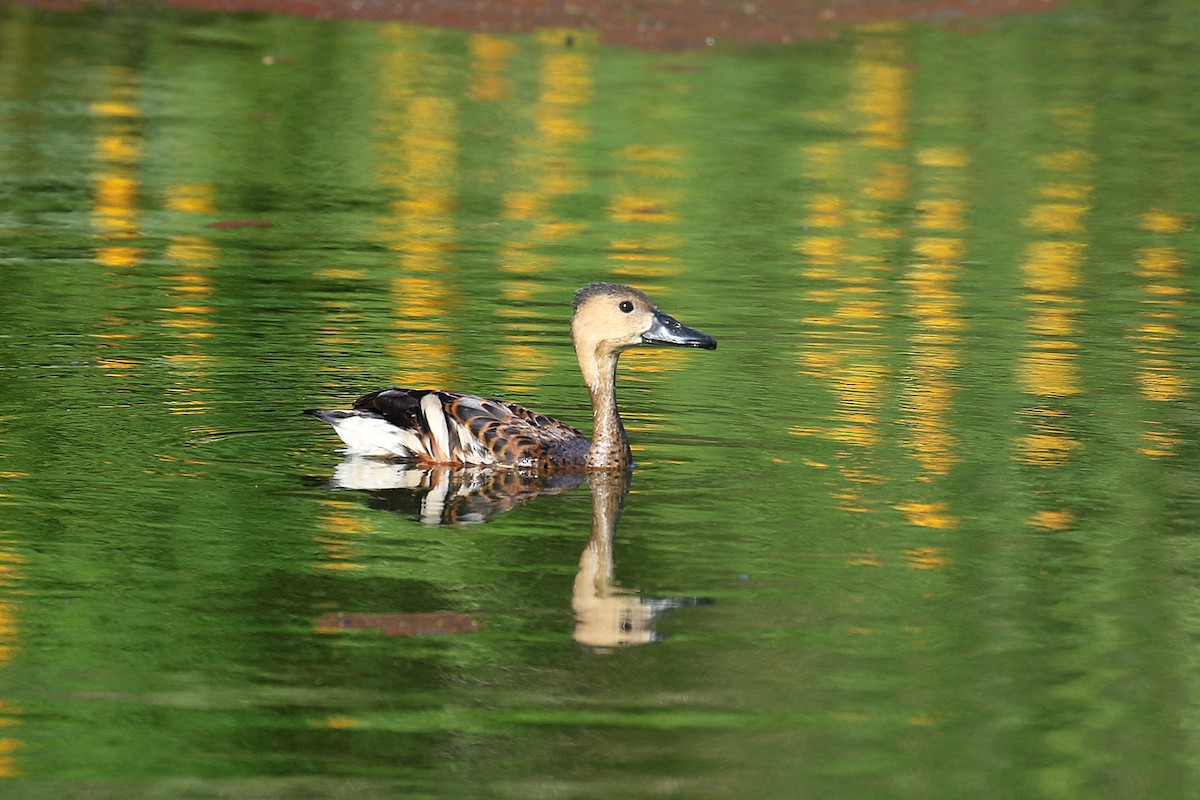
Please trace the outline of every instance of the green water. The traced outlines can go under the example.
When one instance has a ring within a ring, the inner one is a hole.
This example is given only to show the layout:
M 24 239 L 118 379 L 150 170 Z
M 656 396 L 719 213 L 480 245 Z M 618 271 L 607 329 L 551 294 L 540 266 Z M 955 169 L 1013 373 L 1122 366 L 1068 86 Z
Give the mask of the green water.
M 1079 3 L 1038 16 L 850 28 L 834 39 L 761 50 L 659 55 L 599 47 L 585 34 L 506 38 L 400 25 L 180 13 L 57 14 L 0 6 L 0 795 L 8 797 L 1195 798 L 1200 761 L 1200 424 L 1196 266 L 1200 258 L 1200 15 L 1179 0 L 1159 4 Z M 595 279 L 635 282 L 680 320 L 719 337 L 717 352 L 656 350 L 626 355 L 618 390 L 639 463 L 618 523 L 612 508 L 624 487 L 492 487 L 480 524 L 436 525 L 419 492 L 339 489 L 330 480 L 347 466 L 331 431 L 298 411 L 339 405 L 389 382 L 501 395 L 585 427 L 590 417 L 565 326 L 573 289 Z M 591 628 L 613 606 L 638 624 Z

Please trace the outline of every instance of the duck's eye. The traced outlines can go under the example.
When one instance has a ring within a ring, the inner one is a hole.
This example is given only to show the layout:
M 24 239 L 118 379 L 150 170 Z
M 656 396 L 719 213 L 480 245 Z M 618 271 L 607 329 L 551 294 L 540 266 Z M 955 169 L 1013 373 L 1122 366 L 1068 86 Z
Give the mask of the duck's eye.
M 622 301 L 619 305 L 620 310 L 625 313 L 630 313 L 634 310 L 634 305 L 631 301 L 625 300 L 627 301 Z

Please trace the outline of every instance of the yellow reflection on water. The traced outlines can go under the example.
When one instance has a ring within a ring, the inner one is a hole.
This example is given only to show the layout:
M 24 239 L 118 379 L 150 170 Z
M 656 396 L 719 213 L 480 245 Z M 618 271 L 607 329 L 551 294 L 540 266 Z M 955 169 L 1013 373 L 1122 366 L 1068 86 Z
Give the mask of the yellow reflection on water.
M 218 249 L 208 238 L 194 235 L 172 236 L 164 255 L 175 269 L 165 276 L 163 290 L 168 302 L 159 309 L 162 314 L 159 323 L 167 332 L 169 339 L 175 341 L 180 350 L 166 355 L 172 381 L 168 391 L 167 406 L 171 414 L 184 415 L 204 414 L 211 410 L 205 395 L 211 392 L 211 366 L 217 359 L 206 351 L 207 340 L 214 336 L 216 307 L 212 304 L 216 294 L 211 273 L 218 260 Z M 215 192 L 211 185 L 200 183 L 177 183 L 166 187 L 164 203 L 167 209 L 185 215 L 210 215 L 216 211 Z M 199 227 L 195 223 L 181 227 Z
M 965 203 L 959 198 L 947 197 L 919 200 L 916 207 L 919 215 L 917 223 L 918 227 L 942 231 L 949 230 L 961 230 L 965 227 L 964 220 Z
M 909 380 L 905 382 L 902 403 L 910 435 L 904 444 L 923 471 L 919 478 L 928 482 L 946 474 L 959 460 L 957 439 L 948 427 L 957 387 L 951 377 L 960 365 L 961 298 L 956 289 L 966 249 L 962 234 L 966 227 L 966 168 L 971 160 L 963 148 L 945 145 L 921 147 L 916 154 L 915 180 L 925 196 L 917 200 L 916 226 L 921 234 L 913 239 L 913 260 L 905 274 L 909 309 L 916 325 L 910 343 Z M 899 506 L 913 524 L 933 528 L 954 527 L 954 518 L 939 503 L 910 503 Z M 930 507 L 942 509 L 936 514 L 912 514 L 908 509 Z
M 1045 233 L 1078 233 L 1084 230 L 1082 219 L 1088 209 L 1086 205 L 1078 203 L 1041 203 L 1032 207 L 1024 222 L 1026 226 Z
M 1074 514 L 1068 510 L 1058 509 L 1043 509 L 1035 512 L 1029 520 L 1031 526 L 1047 531 L 1062 531 L 1070 529 L 1073 525 L 1075 520 Z
M 609 217 L 618 222 L 646 222 L 657 223 L 676 222 L 679 218 L 673 208 L 678 198 L 660 188 L 639 187 L 625 193 L 619 194 L 610 201 L 609 210 Z
M 1138 324 L 1132 333 L 1138 358 L 1137 383 L 1140 396 L 1155 404 L 1176 402 L 1187 398 L 1192 387 L 1184 372 L 1185 344 L 1180 322 L 1191 294 L 1184 285 L 1187 263 L 1184 251 L 1170 242 L 1169 237 L 1192 230 L 1191 221 L 1184 215 L 1166 208 L 1154 208 L 1142 214 L 1139 223 L 1143 231 L 1163 237 L 1162 242 L 1143 246 L 1135 254 L 1136 274 L 1141 286 L 1141 310 Z M 1142 454 L 1154 459 L 1177 455 L 1183 437 L 1174 427 L 1157 420 L 1144 420 Z
M 618 172 L 622 189 L 609 200 L 608 215 L 614 221 L 624 223 L 648 223 L 659 225 L 678 221 L 679 190 L 671 187 L 671 183 L 683 175 L 683 151 L 680 147 L 633 144 L 618 151 Z M 634 226 L 629 229 L 629 236 L 615 241 L 610 247 L 610 259 L 629 262 L 629 253 L 642 251 L 655 254 L 654 259 L 664 265 L 676 259 L 667 251 L 677 243 L 675 238 L 660 231 L 647 230 Z M 624 274 L 640 274 L 640 263 L 633 267 L 623 266 Z M 677 274 L 680 270 L 674 269 L 661 274 Z
M 539 138 L 562 142 L 580 142 L 587 138 L 591 129 L 573 109 L 590 102 L 593 84 L 590 48 L 569 48 L 563 46 L 564 36 L 559 32 L 545 29 L 539 33 L 539 41 L 544 47 L 539 69 L 542 82 L 538 103 L 535 109 L 535 117 Z
M 681 239 L 672 227 L 679 219 L 678 205 L 681 199 L 680 178 L 686 174 L 684 166 L 685 154 L 681 146 L 665 143 L 639 142 L 623 147 L 617 154 L 616 170 L 620 188 L 609 201 L 608 217 L 619 225 L 617 237 L 610 241 L 607 256 L 612 274 L 622 282 L 637 286 L 669 306 L 669 288 L 652 283 L 653 279 L 683 274 L 683 268 L 676 253 Z M 631 351 L 625 358 L 620 380 L 627 383 L 647 382 L 651 375 L 681 368 L 681 353 L 671 348 L 650 348 Z M 668 417 L 640 414 L 637 422 L 629 425 L 631 430 L 642 431 L 671 428 Z
M 444 279 L 406 276 L 397 278 L 392 283 L 394 296 L 397 306 L 397 326 L 403 329 L 394 335 L 387 349 L 392 362 L 401 365 L 396 382 L 401 385 L 423 388 L 452 388 L 455 372 L 451 366 L 455 358 L 453 346 L 448 335 L 447 313 L 455 300 L 450 283 Z
M 911 170 L 891 152 L 907 144 L 910 90 L 902 28 L 880 28 L 856 46 L 851 97 L 827 115 L 861 134 L 857 140 L 823 142 L 803 147 L 804 171 L 817 187 L 807 198 L 802 218 L 808 232 L 796 242 L 806 284 L 805 298 L 821 311 L 804 320 L 807 336 L 798 358 L 801 372 L 829 386 L 834 400 L 833 416 L 817 425 L 791 428 L 793 435 L 817 435 L 840 445 L 832 464 L 839 482 L 832 490 L 842 510 L 858 512 L 875 510 L 863 488 L 883 480 L 874 464 L 883 438 L 879 422 L 893 373 L 883 326 L 889 315 L 881 279 L 892 270 L 882 250 L 899 234 L 887 213 L 888 205 L 908 194 Z
M 508 39 L 480 33 L 471 36 L 469 40 L 469 48 L 471 56 L 471 84 L 469 94 L 474 101 L 496 102 L 509 98 L 511 82 L 507 76 L 508 62 L 517 49 L 516 45 Z
M 895 150 L 907 145 L 909 129 L 907 118 L 910 101 L 910 86 L 906 44 L 899 35 L 904 29 L 900 24 L 875 26 L 874 34 L 865 45 L 860 46 L 853 67 L 856 90 L 851 99 L 852 106 L 860 116 L 859 130 L 864 136 L 863 143 L 865 147 L 878 150 Z
M 213 214 L 216 210 L 213 187 L 209 184 L 203 183 L 178 183 L 169 187 L 165 201 L 166 209 L 174 211 L 195 214 Z
M 1158 208 L 1145 212 L 1140 219 L 1140 224 L 1143 229 L 1155 233 L 1162 233 L 1167 234 L 1180 233 L 1193 230 L 1193 226 L 1189 218 L 1184 214 L 1165 209 Z
M 930 570 L 942 570 L 951 564 L 952 560 L 943 549 L 932 547 L 922 547 L 908 550 L 905 554 L 907 559 L 908 566 L 913 569 Z M 953 527 L 949 523 L 941 527 Z
M 128 175 L 108 171 L 99 173 L 94 178 L 95 191 L 93 224 L 100 235 L 109 237 L 130 236 L 136 232 L 138 212 L 137 207 L 137 198 L 138 186 L 136 180 Z
M 1026 325 L 1028 339 L 1018 361 L 1017 378 L 1022 391 L 1039 399 L 1038 404 L 1025 410 L 1030 427 L 1019 443 L 1020 458 L 1027 463 L 1051 468 L 1067 463 L 1082 446 L 1071 429 L 1068 412 L 1060 401 L 1083 392 L 1078 362 L 1078 317 L 1083 305 L 1076 294 L 1082 282 L 1088 244 L 1077 236 L 1084 233 L 1091 192 L 1090 170 L 1095 158 L 1074 140 L 1090 131 L 1090 109 L 1063 108 L 1050 111 L 1061 138 L 1060 148 L 1038 156 L 1036 162 L 1044 173 L 1036 198 L 1022 224 L 1038 237 L 1029 243 L 1020 264 L 1022 295 L 1029 312 Z
M 365 534 L 371 533 L 373 529 L 367 520 L 360 515 L 363 509 L 359 504 L 322 497 L 321 508 L 315 517 L 321 530 L 315 537 L 321 552 L 317 564 L 318 568 L 339 571 L 349 571 L 361 569 L 365 566 L 355 560 L 357 556 L 356 541 Z
M 958 526 L 958 520 L 950 511 L 949 504 L 943 500 L 935 502 L 910 502 L 900 503 L 897 507 L 911 523 L 920 527 L 939 529 L 951 529 Z
M 114 294 L 128 291 L 123 275 L 125 270 L 140 265 L 144 257 L 143 246 L 132 241 L 139 235 L 141 186 L 138 173 L 144 150 L 135 74 L 131 70 L 110 66 L 104 70 L 103 96 L 88 107 L 96 125 L 92 149 L 94 165 L 92 180 L 91 228 L 98 243 L 95 252 L 95 263 L 105 268 L 106 288 Z M 135 335 L 127 330 L 131 321 L 119 315 L 109 315 L 102 319 L 95 334 L 100 355 L 97 360 L 105 376 L 120 386 L 140 362 L 123 353 Z
M 1034 467 L 1052 469 L 1069 464 L 1084 446 L 1075 433 L 1069 400 L 1085 392 L 1079 365 L 1080 315 L 1084 307 L 1078 293 L 1084 282 L 1084 267 L 1087 257 L 1087 223 L 1093 189 L 1091 173 L 1095 158 L 1084 145 L 1091 128 L 1091 108 L 1082 106 L 1049 109 L 1055 132 L 1054 149 L 1035 157 L 1040 179 L 1022 224 L 1032 235 L 1019 264 L 1022 294 L 1026 310 L 1026 341 L 1018 358 L 1016 377 L 1021 390 L 1033 399 L 1022 412 L 1026 429 L 1017 442 L 1017 459 Z M 1074 513 L 1061 507 L 1054 492 L 1040 489 L 1035 496 L 1038 507 L 1025 522 L 1029 527 L 1048 534 L 1068 530 L 1074 525 Z
M 106 96 L 90 105 L 91 114 L 98 122 L 93 147 L 93 159 L 96 165 L 92 177 L 93 192 L 91 222 L 95 237 L 102 242 L 96 247 L 95 260 L 99 265 L 110 268 L 125 268 L 135 266 L 142 261 L 142 248 L 121 240 L 133 239 L 138 233 L 140 218 L 139 202 L 140 185 L 135 168 L 143 153 L 143 141 L 140 131 L 140 111 L 138 107 L 133 72 L 122 68 L 110 67 L 106 69 Z
M 510 333 L 499 347 L 499 359 L 504 368 L 505 381 L 503 388 L 509 391 L 529 392 L 535 389 L 544 373 L 544 348 L 536 346 L 536 339 L 532 336 L 523 341 L 518 335 Z
M 377 220 L 378 235 L 397 255 L 397 276 L 390 282 L 398 332 L 387 350 L 396 366 L 393 380 L 400 385 L 452 388 L 456 356 L 448 331 L 447 314 L 458 301 L 455 294 L 458 283 L 446 275 L 452 268 L 445 255 L 455 247 L 456 235 L 453 225 L 459 151 L 458 103 L 433 82 L 438 72 L 440 55 L 421 49 L 421 42 L 407 25 L 391 24 L 379 27 L 382 42 L 390 46 L 379 62 L 381 91 L 376 120 L 375 148 L 381 185 L 390 187 L 396 196 L 387 212 Z
M 551 349 L 538 346 L 540 329 L 533 309 L 548 285 L 535 277 L 549 272 L 555 264 L 542 250 L 579 232 L 580 224 L 561 218 L 556 200 L 584 188 L 584 171 L 578 161 L 578 149 L 585 146 L 591 133 L 582 113 L 593 97 L 593 50 L 589 47 L 565 48 L 563 33 L 544 29 L 536 38 L 538 93 L 532 112 L 533 132 L 516 140 L 517 151 L 514 159 L 513 188 L 503 194 L 503 216 L 511 225 L 512 235 L 501 245 L 499 266 L 501 270 L 499 324 L 504 336 L 496 356 L 504 391 L 526 392 L 536 387 L 548 372 Z

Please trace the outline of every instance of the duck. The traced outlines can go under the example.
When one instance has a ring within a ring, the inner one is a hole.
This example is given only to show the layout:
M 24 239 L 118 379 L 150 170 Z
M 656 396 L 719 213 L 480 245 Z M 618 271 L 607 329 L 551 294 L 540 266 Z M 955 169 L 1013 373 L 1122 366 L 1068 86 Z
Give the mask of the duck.
M 646 293 L 625 284 L 592 282 L 574 293 L 571 333 L 579 365 L 590 395 L 593 420 L 592 438 L 567 423 L 512 402 L 453 391 L 390 387 L 364 395 L 345 410 L 308 409 L 303 412 L 331 425 L 350 455 L 385 457 L 424 465 L 485 466 L 530 469 L 574 469 L 616 471 L 632 469 L 633 461 L 629 441 L 618 411 L 615 384 L 619 356 L 628 349 L 646 345 L 717 349 L 716 337 L 689 327 L 662 311 Z

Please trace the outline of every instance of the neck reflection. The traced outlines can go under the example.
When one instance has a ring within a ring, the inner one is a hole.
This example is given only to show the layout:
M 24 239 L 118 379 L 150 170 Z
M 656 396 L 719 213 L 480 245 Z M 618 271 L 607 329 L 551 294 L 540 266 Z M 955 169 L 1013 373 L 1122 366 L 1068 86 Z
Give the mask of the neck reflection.
M 459 525 L 485 522 L 497 514 L 508 512 L 542 495 L 570 492 L 586 481 L 593 497 L 591 533 L 580 557 L 579 570 L 573 582 L 571 603 L 575 618 L 573 640 L 592 651 L 601 653 L 662 640 L 656 629 L 661 615 L 668 610 L 711 604 L 712 599 L 686 596 L 646 597 L 617 583 L 614 553 L 614 536 L 630 488 L 631 474 L 628 470 L 553 473 L 482 467 L 427 466 L 362 456 L 351 456 L 337 467 L 328 484 L 334 488 L 368 492 L 370 508 L 416 517 L 426 525 Z
M 602 652 L 660 641 L 663 637 L 657 633 L 657 623 L 663 611 L 712 603 L 711 598 L 675 597 L 652 598 L 640 596 L 637 590 L 622 587 L 616 582 L 614 552 L 615 531 L 630 485 L 630 473 L 625 471 L 612 472 L 592 472 L 588 477 L 593 503 L 592 533 L 580 559 L 580 569 L 573 584 L 572 605 L 576 620 L 573 636 L 576 642 L 597 652 Z

